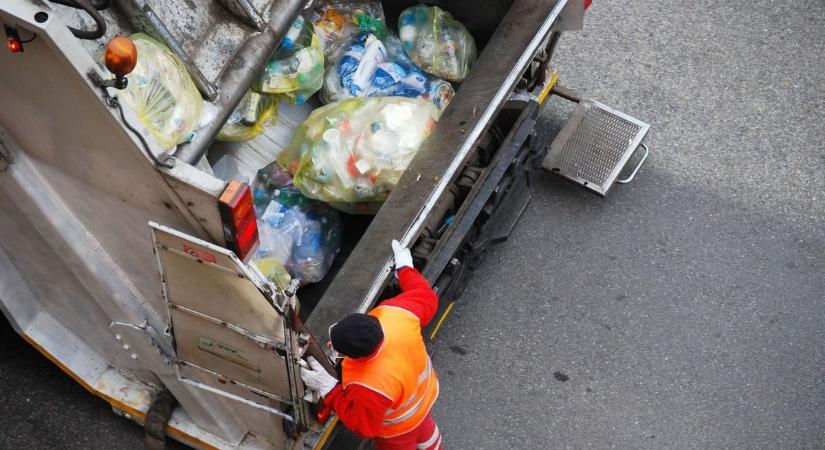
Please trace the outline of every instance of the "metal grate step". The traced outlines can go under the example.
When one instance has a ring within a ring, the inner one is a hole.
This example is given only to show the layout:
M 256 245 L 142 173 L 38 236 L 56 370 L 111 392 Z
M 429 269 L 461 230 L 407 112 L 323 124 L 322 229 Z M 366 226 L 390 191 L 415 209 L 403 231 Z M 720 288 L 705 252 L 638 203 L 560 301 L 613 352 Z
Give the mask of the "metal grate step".
M 583 99 L 579 103 L 570 118 L 556 137 L 542 166 L 601 195 L 605 196 L 614 182 L 630 181 L 638 169 L 626 180 L 616 180 L 619 174 L 641 143 L 649 129 L 650 125 L 593 100 Z M 643 146 L 645 153 L 639 163 L 640 167 L 647 155 L 647 148 Z

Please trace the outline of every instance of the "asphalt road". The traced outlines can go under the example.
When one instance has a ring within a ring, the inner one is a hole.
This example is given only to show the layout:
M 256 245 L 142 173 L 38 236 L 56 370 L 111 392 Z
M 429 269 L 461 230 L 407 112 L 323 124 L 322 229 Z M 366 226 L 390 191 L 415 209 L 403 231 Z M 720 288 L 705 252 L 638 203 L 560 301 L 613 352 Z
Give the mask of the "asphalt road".
M 443 382 L 436 414 L 448 448 L 822 448 L 825 444 L 825 192 L 825 3 L 820 1 L 782 2 L 655 1 L 597 0 L 587 17 L 586 30 L 562 42 L 557 60 L 563 83 L 652 124 L 648 142 L 653 153 L 632 184 L 618 187 L 604 201 L 560 180 L 541 178 L 530 207 L 509 242 L 490 253 L 433 346 L 434 361 Z
M 604 200 L 548 176 L 538 180 L 533 201 L 509 242 L 492 250 L 431 347 L 443 390 L 435 411 L 447 448 L 812 448 L 825 446 L 825 237 L 825 65 L 825 2 L 814 0 L 781 3 L 764 0 L 750 2 L 597 0 L 587 17 L 586 31 L 564 38 L 556 61 L 566 85 L 651 123 L 651 157 L 632 184 L 618 187 Z M 84 391 L 18 338 L 5 323 L 0 324 L 0 448 L 141 448 L 142 429 L 110 413 L 109 406 Z M 559 125 L 559 101 L 555 100 L 542 125 L 549 130 Z

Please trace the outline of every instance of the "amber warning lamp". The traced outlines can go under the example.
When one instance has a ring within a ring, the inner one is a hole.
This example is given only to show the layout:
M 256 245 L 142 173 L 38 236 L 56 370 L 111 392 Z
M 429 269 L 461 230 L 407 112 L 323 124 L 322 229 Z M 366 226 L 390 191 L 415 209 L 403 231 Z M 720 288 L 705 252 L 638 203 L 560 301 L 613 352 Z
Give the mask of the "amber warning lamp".
M 135 68 L 137 61 L 137 50 L 135 45 L 131 39 L 125 36 L 117 36 L 110 41 L 106 47 L 104 54 L 104 61 L 106 68 L 116 77 L 112 80 L 109 80 L 104 83 L 104 87 L 113 87 L 119 89 L 125 89 L 128 83 L 126 76 Z

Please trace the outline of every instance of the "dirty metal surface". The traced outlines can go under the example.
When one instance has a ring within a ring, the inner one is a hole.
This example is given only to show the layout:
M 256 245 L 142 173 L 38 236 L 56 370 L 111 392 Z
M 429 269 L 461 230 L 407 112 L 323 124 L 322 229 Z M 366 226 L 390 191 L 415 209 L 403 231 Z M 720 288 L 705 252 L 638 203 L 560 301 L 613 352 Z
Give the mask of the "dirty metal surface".
M 230 8 L 239 12 L 234 13 L 216 1 L 195 2 L 183 0 L 170 0 L 159 2 L 152 2 L 144 0 L 118 0 L 119 9 L 133 28 L 151 35 L 165 42 L 181 59 L 201 91 L 208 98 L 213 98 L 217 95 L 220 74 L 226 69 L 237 51 L 254 34 L 258 33 L 263 24 L 257 15 L 259 26 L 251 26 L 256 21 L 239 17 L 240 8 Z M 228 6 L 237 4 L 229 1 Z

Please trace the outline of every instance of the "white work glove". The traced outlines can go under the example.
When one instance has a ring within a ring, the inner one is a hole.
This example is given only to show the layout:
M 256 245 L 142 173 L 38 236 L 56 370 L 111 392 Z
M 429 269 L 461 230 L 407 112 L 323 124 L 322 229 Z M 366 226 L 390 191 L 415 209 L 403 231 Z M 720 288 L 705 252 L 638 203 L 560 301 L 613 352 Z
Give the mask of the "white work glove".
M 306 386 L 311 389 L 316 390 L 321 397 L 325 397 L 338 383 L 338 380 L 327 372 L 321 364 L 315 358 L 310 356 L 307 359 L 309 367 L 304 364 L 300 364 L 301 376 Z
M 397 271 L 404 267 L 414 268 L 413 263 L 412 257 L 409 249 L 401 245 L 400 241 L 393 240 L 391 245 L 394 255 L 395 267 Z

